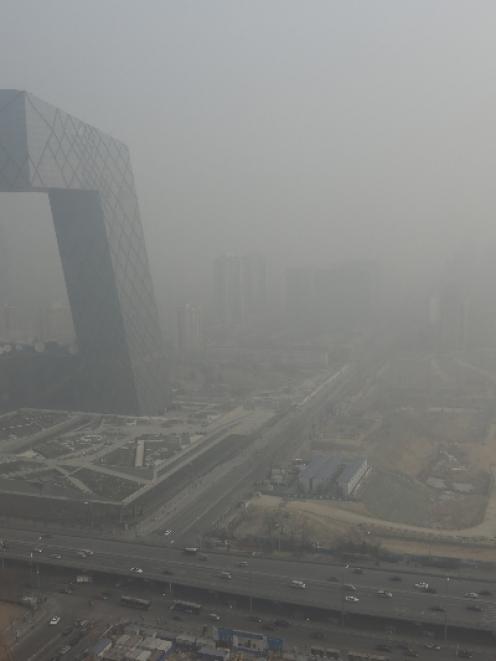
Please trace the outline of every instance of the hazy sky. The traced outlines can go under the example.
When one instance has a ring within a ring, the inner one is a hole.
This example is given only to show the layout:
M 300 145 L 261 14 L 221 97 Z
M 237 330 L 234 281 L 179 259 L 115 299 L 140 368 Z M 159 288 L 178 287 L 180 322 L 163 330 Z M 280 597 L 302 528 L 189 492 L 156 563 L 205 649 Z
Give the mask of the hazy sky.
M 25 89 L 127 142 L 131 149 L 144 226 L 159 297 L 169 290 L 171 280 L 188 293 L 212 256 L 221 251 L 263 250 L 278 262 L 323 264 L 347 257 L 390 257 L 421 270 L 443 260 L 471 237 L 494 239 L 496 151 L 496 2 L 489 0 L 0 0 L 0 87 Z M 2 204 L 7 216 L 12 208 Z

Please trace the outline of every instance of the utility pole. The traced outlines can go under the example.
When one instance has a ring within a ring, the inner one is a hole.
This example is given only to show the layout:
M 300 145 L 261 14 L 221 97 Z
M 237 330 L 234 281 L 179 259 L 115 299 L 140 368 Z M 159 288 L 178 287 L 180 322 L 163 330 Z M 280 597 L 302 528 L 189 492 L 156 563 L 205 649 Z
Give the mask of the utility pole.
M 249 602 L 249 611 L 251 614 L 253 610 L 253 606 L 252 587 L 252 571 L 250 567 L 249 576 L 249 587 L 250 591 Z
M 343 582 L 341 585 L 341 626 L 344 627 L 345 623 L 345 590 Z

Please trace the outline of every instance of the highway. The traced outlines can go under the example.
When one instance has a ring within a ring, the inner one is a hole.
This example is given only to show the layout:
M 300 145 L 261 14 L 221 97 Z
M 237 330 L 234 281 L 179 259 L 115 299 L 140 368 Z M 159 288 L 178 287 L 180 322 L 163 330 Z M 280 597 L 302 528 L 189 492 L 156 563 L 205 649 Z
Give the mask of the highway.
M 15 659 L 21 661 L 49 661 L 63 645 L 71 642 L 71 634 L 66 633 L 76 619 L 92 619 L 86 636 L 73 646 L 64 660 L 74 661 L 84 649 L 88 648 L 110 623 L 132 620 L 155 628 L 159 626 L 172 633 L 187 633 L 194 636 L 205 636 L 205 625 L 209 630 L 212 623 L 207 614 L 213 611 L 220 617 L 221 625 L 283 638 L 285 651 L 297 650 L 303 653 L 309 653 L 311 647 L 332 648 L 342 650 L 359 650 L 383 654 L 393 661 L 404 659 L 406 647 L 415 651 L 423 660 L 437 659 L 441 661 L 454 658 L 457 646 L 455 642 L 433 641 L 428 638 L 418 640 L 400 635 L 385 634 L 380 632 L 351 630 L 328 623 L 310 621 L 300 618 L 285 617 L 288 626 L 283 627 L 274 622 L 275 617 L 266 611 L 256 616 L 218 603 L 214 606 L 204 608 L 200 615 L 181 614 L 179 621 L 172 618 L 169 608 L 174 598 L 170 595 L 153 597 L 150 611 L 137 613 L 119 605 L 119 591 L 108 590 L 109 600 L 94 599 L 90 608 L 88 598 L 93 596 L 98 586 L 81 586 L 71 595 L 54 595 L 59 604 L 57 612 L 62 616 L 61 623 L 53 628 L 45 622 L 39 629 L 21 641 L 14 651 Z M 471 649 L 473 661 L 483 661 L 491 658 L 491 649 L 486 646 L 463 644 Z M 385 645 L 389 648 L 390 652 L 376 649 Z M 428 645 L 437 645 L 438 649 L 428 649 Z M 147 596 L 142 591 L 136 595 Z
M 496 584 L 479 579 L 449 578 L 439 574 L 435 577 L 412 573 L 397 568 L 393 571 L 376 568 L 363 568 L 363 573 L 355 574 L 353 568 L 340 565 L 241 556 L 227 553 L 208 553 L 205 561 L 200 560 L 198 555 L 188 556 L 177 549 L 107 540 L 85 541 L 77 538 L 51 537 L 40 542 L 35 534 L 24 531 L 2 531 L 9 547 L 3 554 L 5 559 L 14 558 L 40 567 L 41 575 L 45 564 L 71 568 L 78 572 L 97 572 L 134 577 L 137 582 L 147 579 L 172 585 L 187 586 L 234 595 L 252 597 L 291 604 L 301 607 L 321 608 L 327 610 L 351 612 L 430 624 L 467 627 L 479 630 L 496 630 L 496 601 L 492 594 L 474 599 L 464 596 L 468 593 L 488 590 L 496 594 Z M 413 586 L 424 579 L 436 590 L 436 594 L 428 594 Z M 291 588 L 291 581 L 296 579 L 305 583 L 306 589 Z M 91 549 L 93 554 L 83 558 L 77 554 L 83 548 Z M 377 594 L 379 590 L 392 591 L 392 598 L 384 598 Z M 346 594 L 356 595 L 360 601 L 354 602 L 344 600 Z M 232 579 L 223 579 L 220 575 L 222 571 L 231 571 Z M 134 575 L 130 570 L 133 566 L 142 569 L 142 574 Z M 352 592 L 343 586 L 351 584 L 356 587 L 356 592 Z M 392 581 L 393 576 L 400 577 L 400 581 Z M 34 548 L 44 548 L 40 554 Z M 247 562 L 246 566 L 239 566 L 239 562 Z
M 331 375 L 294 408 L 290 410 L 280 419 L 266 428 L 237 456 L 219 464 L 210 474 L 202 477 L 200 481 L 189 485 L 176 508 L 166 516 L 162 516 L 156 527 L 174 530 L 177 542 L 183 545 L 200 544 L 203 536 L 212 529 L 223 515 L 252 492 L 254 483 L 266 474 L 268 466 L 281 460 L 297 451 L 301 445 L 307 427 L 311 426 L 316 410 L 339 397 L 353 375 L 353 370 L 347 365 Z
M 261 557 L 242 557 L 233 553 L 208 552 L 206 561 L 182 553 L 179 547 L 200 544 L 200 540 L 231 507 L 248 493 L 269 464 L 282 455 L 296 450 L 308 425 L 319 407 L 339 398 L 343 389 L 349 387 L 351 374 L 346 371 L 343 378 L 332 377 L 303 402 L 261 433 L 238 455 L 220 463 L 212 472 L 191 483 L 174 505 L 156 525 L 171 530 L 171 535 L 156 544 L 134 541 L 100 539 L 56 534 L 40 541 L 36 532 L 2 528 L 0 535 L 7 543 L 7 550 L 0 554 L 0 561 L 21 560 L 39 568 L 43 577 L 43 565 L 66 567 L 78 572 L 95 572 L 132 577 L 139 586 L 144 579 L 164 584 L 166 591 L 180 585 L 214 592 L 284 603 L 302 609 L 318 608 L 342 614 L 353 613 L 448 627 L 458 626 L 487 631 L 496 630 L 496 582 L 489 584 L 482 579 L 447 578 L 441 574 L 431 577 L 401 569 L 366 568 L 361 574 L 353 573 L 353 569 L 330 563 L 273 559 Z M 437 591 L 429 595 L 413 586 L 424 579 Z M 495 592 L 470 600 L 465 593 L 485 591 Z M 306 583 L 305 590 L 292 587 L 292 579 Z M 220 571 L 231 571 L 232 579 L 221 579 Z M 78 551 L 90 548 L 93 554 L 82 558 Z M 392 598 L 380 597 L 379 590 L 392 591 Z M 136 575 L 129 570 L 133 567 L 141 568 L 144 573 Z M 350 595 L 357 597 L 358 601 L 345 600 Z M 355 592 L 344 587 L 353 583 Z M 239 567 L 241 559 L 248 564 Z M 401 580 L 391 580 L 394 574 Z

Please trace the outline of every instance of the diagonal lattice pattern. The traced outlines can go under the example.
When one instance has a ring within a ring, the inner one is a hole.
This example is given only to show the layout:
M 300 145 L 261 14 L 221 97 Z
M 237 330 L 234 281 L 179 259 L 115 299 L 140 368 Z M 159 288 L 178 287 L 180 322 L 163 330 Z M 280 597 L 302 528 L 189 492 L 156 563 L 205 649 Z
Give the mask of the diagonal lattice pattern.
M 85 372 L 83 379 L 89 389 L 88 401 L 94 410 L 150 414 L 162 410 L 166 399 L 162 342 L 128 149 L 125 145 L 91 126 L 25 92 L 0 89 L 0 191 L 48 192 L 80 352 L 84 357 Z

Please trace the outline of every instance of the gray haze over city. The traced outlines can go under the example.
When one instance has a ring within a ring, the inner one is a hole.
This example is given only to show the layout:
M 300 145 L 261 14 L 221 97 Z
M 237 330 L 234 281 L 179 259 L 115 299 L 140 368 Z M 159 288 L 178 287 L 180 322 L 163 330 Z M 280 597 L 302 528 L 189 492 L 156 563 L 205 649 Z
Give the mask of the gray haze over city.
M 85 2 L 2 0 L 2 87 L 26 89 L 125 141 L 130 146 L 158 302 L 167 327 L 166 308 L 184 300 L 200 301 L 209 295 L 211 260 L 220 253 L 263 252 L 269 260 L 276 293 L 284 266 L 327 266 L 348 259 L 370 259 L 384 265 L 383 278 L 400 289 L 402 297 L 438 278 L 449 261 L 481 248 L 493 252 L 495 203 L 493 187 L 494 155 L 491 145 L 496 97 L 493 69 L 496 10 L 493 2 L 445 1 L 383 2 L 274 1 L 224 2 L 89 0 Z M 45 243 L 48 205 L 30 197 L 22 203 L 11 196 L 1 201 L 2 228 L 19 260 L 14 280 L 22 295 L 36 295 L 53 274 L 40 254 L 54 249 Z M 22 207 L 39 209 L 39 219 L 28 221 Z
M 496 2 L 481 0 L 0 0 L 0 661 L 254 661 L 376 661 L 493 660 L 496 643 L 496 154 Z

